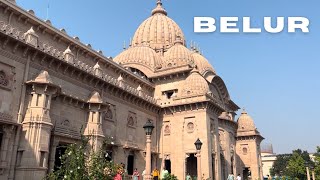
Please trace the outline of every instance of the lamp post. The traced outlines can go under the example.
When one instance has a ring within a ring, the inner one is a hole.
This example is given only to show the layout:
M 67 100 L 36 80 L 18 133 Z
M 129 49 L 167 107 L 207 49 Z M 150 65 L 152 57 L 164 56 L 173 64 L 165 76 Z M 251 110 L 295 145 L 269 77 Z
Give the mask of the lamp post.
M 197 176 L 197 180 L 201 180 L 202 176 L 200 175 L 202 174 L 201 169 L 201 147 L 203 143 L 201 142 L 199 138 L 198 138 L 196 142 L 194 143 L 197 151 L 197 156 L 196 154 L 197 160 L 197 172 L 198 170 Z
M 310 164 L 310 168 L 312 173 L 312 180 L 315 180 L 315 176 L 314 167 L 312 164 Z
M 308 162 L 305 162 L 306 169 L 307 173 L 307 180 L 311 180 L 310 179 L 309 167 L 307 166 L 309 166 Z
M 151 138 L 152 132 L 154 128 L 154 126 L 150 120 L 149 119 L 143 127 L 145 131 L 146 135 L 146 168 L 145 166 L 146 173 L 144 179 L 147 180 L 151 180 Z

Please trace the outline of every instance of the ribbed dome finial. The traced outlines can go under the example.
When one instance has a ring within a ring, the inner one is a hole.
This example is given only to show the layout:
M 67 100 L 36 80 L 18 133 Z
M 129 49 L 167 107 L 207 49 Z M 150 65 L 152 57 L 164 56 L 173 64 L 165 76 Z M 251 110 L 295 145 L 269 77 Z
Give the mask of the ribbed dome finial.
M 157 0 L 157 7 L 156 8 L 152 10 L 152 15 L 159 13 L 164 15 L 168 15 L 167 14 L 166 10 L 162 7 L 162 1 L 161 0 Z

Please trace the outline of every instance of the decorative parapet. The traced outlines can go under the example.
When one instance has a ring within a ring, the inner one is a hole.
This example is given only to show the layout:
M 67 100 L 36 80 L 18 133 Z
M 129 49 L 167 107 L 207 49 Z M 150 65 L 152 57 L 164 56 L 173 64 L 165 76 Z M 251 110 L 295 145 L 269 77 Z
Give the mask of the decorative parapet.
M 70 51 L 69 45 L 66 50 L 63 52 L 63 56 L 64 60 L 68 62 L 69 63 L 73 64 L 74 62 L 75 57 L 71 50 Z
M 101 68 L 98 62 L 97 62 L 95 66 L 93 68 L 94 74 L 97 76 L 101 78 L 103 73 Z
M 25 41 L 26 43 L 31 45 L 35 47 L 38 47 L 38 43 L 39 37 L 35 32 L 33 29 L 33 27 L 32 27 L 24 34 L 25 38 Z
M 8 24 L 6 24 L 2 21 L 0 21 L 0 31 L 5 34 L 34 47 L 35 48 L 43 52 L 60 60 L 69 62 L 69 64 L 82 70 L 90 74 L 95 76 L 100 79 L 107 82 L 134 95 L 142 98 L 152 104 L 156 104 L 157 100 L 152 97 L 141 91 L 139 92 L 136 88 L 126 85 L 122 78 L 122 83 L 119 82 L 119 79 L 115 79 L 115 78 L 108 75 L 101 70 L 99 64 L 94 67 L 92 67 L 76 59 L 72 59 L 72 52 L 67 49 L 63 53 L 59 50 L 48 44 L 43 43 L 38 40 L 38 35 L 34 31 L 32 27 L 25 33 L 22 32 Z M 69 55 L 70 57 L 66 59 L 65 55 Z M 96 69 L 100 69 L 100 71 Z M 5 46 L 5 44 L 2 45 Z
M 79 37 L 72 37 L 66 33 L 63 29 L 58 29 L 51 24 L 50 20 L 42 20 L 34 15 L 34 13 L 32 10 L 26 11 L 17 6 L 13 3 L 9 3 L 9 2 L 14 0 L 4 0 L 6 1 L 2 1 L 2 4 L 8 7 L 13 10 L 14 14 L 18 15 L 19 16 L 19 20 L 24 20 L 24 23 L 29 22 L 34 25 L 36 31 L 43 32 L 47 32 L 50 34 L 55 34 L 54 39 L 52 40 L 56 41 L 58 39 L 67 42 L 67 44 L 74 45 L 78 48 L 78 50 L 84 51 L 91 55 L 97 60 L 98 59 L 102 61 L 100 62 L 106 62 L 106 65 L 110 65 L 117 68 L 117 69 L 125 75 L 128 75 L 141 82 L 146 86 L 149 88 L 154 88 L 154 84 L 151 83 L 147 80 L 143 78 L 134 75 L 132 72 L 125 69 L 121 66 L 112 60 L 112 57 L 107 57 L 103 55 L 102 51 L 96 51 L 89 46 L 88 46 L 80 41 Z M 24 37 L 24 31 L 22 34 L 22 40 Z M 7 13 L 10 11 L 6 11 L 3 13 Z M 60 55 L 61 57 L 63 51 L 62 51 Z

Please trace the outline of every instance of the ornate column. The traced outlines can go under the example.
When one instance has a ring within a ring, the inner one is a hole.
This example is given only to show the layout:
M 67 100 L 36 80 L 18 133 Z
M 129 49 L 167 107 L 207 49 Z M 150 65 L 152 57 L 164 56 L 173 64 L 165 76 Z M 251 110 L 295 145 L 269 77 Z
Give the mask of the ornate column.
M 201 180 L 202 178 L 201 162 L 201 151 L 199 150 L 197 150 L 197 156 L 196 154 L 197 160 L 197 179 Z
M 97 151 L 102 145 L 105 137 L 103 133 L 102 127 L 102 123 L 101 119 L 102 111 L 104 111 L 107 105 L 104 104 L 100 95 L 98 92 L 93 92 L 89 100 L 88 99 L 89 109 L 88 122 L 84 131 L 84 135 L 90 138 L 89 143 L 93 151 Z
M 145 179 L 147 180 L 151 179 L 151 135 L 147 135 L 146 138 L 146 172 Z
M 32 86 L 32 90 L 30 96 L 28 107 L 22 125 L 22 134 L 20 146 L 18 150 L 19 158 L 17 161 L 16 179 L 41 179 L 45 177 L 47 172 L 47 162 L 49 151 L 49 147 L 51 132 L 53 125 L 51 122 L 50 114 L 50 110 L 51 98 L 60 88 L 53 83 L 47 71 L 43 71 L 34 79 L 36 80 L 29 81 L 25 84 Z
M 2 174 L 6 174 L 6 170 L 10 169 L 9 168 L 10 162 L 9 163 L 11 156 L 10 149 L 10 145 L 12 145 L 13 144 L 9 142 L 12 141 L 12 137 L 15 127 L 12 125 L 4 125 L 3 128 L 3 132 L 4 132 L 3 136 L 2 141 L 0 152 L 0 175 Z
M 49 173 L 53 172 L 54 168 L 55 158 L 56 153 L 56 149 L 59 144 L 59 140 L 55 138 L 54 137 L 50 148 L 50 154 L 48 166 L 48 171 Z
M 9 142 L 11 138 L 15 127 L 11 125 L 5 125 L 3 128 L 4 134 L 3 134 L 1 154 L 1 167 L 6 167 L 7 165 L 7 159 L 9 146 Z
M 154 128 L 154 126 L 150 120 L 148 120 L 146 124 L 143 127 L 145 131 L 146 135 L 146 165 L 145 170 L 146 168 L 146 174 L 144 178 L 146 180 L 150 180 L 152 179 L 151 172 L 151 138 L 152 132 Z

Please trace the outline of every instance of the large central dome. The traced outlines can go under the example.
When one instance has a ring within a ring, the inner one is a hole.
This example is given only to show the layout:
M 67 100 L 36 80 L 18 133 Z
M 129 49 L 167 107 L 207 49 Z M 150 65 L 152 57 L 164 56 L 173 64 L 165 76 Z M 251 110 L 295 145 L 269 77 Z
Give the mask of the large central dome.
M 179 26 L 170 18 L 167 16 L 167 12 L 162 6 L 161 0 L 158 0 L 156 8 L 152 12 L 152 16 L 145 20 L 139 27 L 135 33 L 132 42 L 132 46 L 149 45 L 153 49 L 161 49 L 165 48 L 165 49 L 169 48 L 174 45 L 175 39 L 179 36 L 182 40 L 185 46 L 185 41 L 183 33 Z

